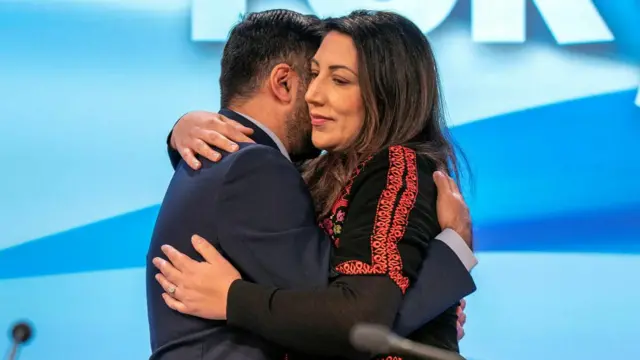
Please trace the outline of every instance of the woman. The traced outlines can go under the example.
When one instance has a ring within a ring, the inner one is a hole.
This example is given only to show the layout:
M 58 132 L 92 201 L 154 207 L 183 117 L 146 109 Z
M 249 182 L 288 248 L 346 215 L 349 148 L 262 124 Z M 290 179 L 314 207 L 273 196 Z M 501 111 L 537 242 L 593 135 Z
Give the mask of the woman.
M 313 145 L 328 152 L 306 165 L 304 175 L 316 204 L 320 222 L 335 244 L 332 262 L 333 276 L 329 288 L 312 291 L 281 290 L 243 281 L 233 266 L 220 257 L 216 280 L 216 319 L 226 319 L 230 325 L 245 329 L 286 347 L 310 354 L 319 354 L 347 358 L 364 356 L 354 353 L 349 343 L 349 331 L 354 324 L 361 322 L 379 323 L 391 326 L 407 289 L 416 277 L 430 239 L 440 232 L 435 209 L 436 193 L 431 174 L 439 168 L 457 174 L 456 158 L 442 123 L 438 78 L 434 57 L 427 39 L 412 22 L 394 13 L 358 11 L 347 16 L 326 21 L 327 34 L 311 63 L 312 80 L 306 95 L 313 128 Z M 437 326 L 443 338 L 428 341 L 457 352 L 455 305 L 435 321 L 411 335 L 414 340 L 423 341 L 430 335 L 429 326 Z M 291 354 L 289 358 L 307 358 Z

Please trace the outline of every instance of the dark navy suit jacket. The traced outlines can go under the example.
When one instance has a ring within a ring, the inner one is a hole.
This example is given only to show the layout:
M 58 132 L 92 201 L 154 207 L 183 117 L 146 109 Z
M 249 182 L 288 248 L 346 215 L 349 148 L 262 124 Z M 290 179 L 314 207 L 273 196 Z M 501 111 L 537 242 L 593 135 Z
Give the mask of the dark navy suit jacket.
M 214 164 L 202 158 L 203 167 L 197 171 L 191 169 L 173 152 L 169 152 L 176 171 L 166 193 L 156 223 L 147 257 L 147 297 L 152 353 L 151 359 L 177 360 L 214 359 L 282 359 L 282 349 L 253 334 L 225 326 L 225 322 L 206 320 L 181 314 L 168 308 L 161 297 L 163 290 L 154 278 L 157 271 L 151 262 L 154 257 L 164 257 L 159 246 L 169 244 L 194 259 L 203 260 L 189 243 L 192 234 L 199 234 L 213 243 L 242 274 L 243 278 L 250 281 L 282 288 L 308 288 L 328 285 L 331 244 L 317 224 L 310 195 L 296 167 L 281 153 L 273 140 L 255 124 L 236 113 L 223 109 L 220 113 L 255 130 L 252 138 L 257 144 L 241 144 L 239 151 L 224 155 L 220 162 Z M 475 291 L 475 285 L 469 273 L 453 251 L 441 241 L 433 241 L 427 258 L 423 263 L 418 280 L 407 294 L 396 324 L 396 332 L 406 335 L 441 313 L 457 301 Z

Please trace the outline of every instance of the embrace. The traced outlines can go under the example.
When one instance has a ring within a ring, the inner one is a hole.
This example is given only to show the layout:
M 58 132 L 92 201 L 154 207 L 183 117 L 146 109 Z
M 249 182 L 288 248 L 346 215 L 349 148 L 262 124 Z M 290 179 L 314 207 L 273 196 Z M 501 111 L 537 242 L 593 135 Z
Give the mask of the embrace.
M 349 341 L 349 332 L 356 323 L 382 324 L 415 341 L 457 352 L 465 319 L 463 298 L 476 290 L 470 271 L 478 263 L 473 253 L 470 214 L 453 178 L 459 179 L 459 162 L 444 123 L 440 88 L 434 55 L 426 36 L 408 19 L 390 12 L 356 11 L 346 16 L 324 20 L 286 10 L 271 10 L 247 15 L 231 31 L 222 55 L 220 76 L 221 108 L 218 113 L 190 112 L 179 119 L 168 138 L 169 155 L 175 171 L 158 215 L 147 258 L 147 296 L 152 352 L 151 359 L 175 360 L 216 359 L 410 359 L 392 354 L 365 354 L 354 349 Z

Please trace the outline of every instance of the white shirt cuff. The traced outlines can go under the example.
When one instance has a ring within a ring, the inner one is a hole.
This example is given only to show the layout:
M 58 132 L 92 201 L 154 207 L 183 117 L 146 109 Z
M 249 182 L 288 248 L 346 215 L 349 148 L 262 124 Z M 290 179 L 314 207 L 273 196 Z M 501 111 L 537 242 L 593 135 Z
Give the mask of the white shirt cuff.
M 451 248 L 451 249 L 458 257 L 468 271 L 470 271 L 477 265 L 478 261 L 474 255 L 472 251 L 467 245 L 460 235 L 451 229 L 447 228 L 437 235 L 436 239 L 441 241 Z

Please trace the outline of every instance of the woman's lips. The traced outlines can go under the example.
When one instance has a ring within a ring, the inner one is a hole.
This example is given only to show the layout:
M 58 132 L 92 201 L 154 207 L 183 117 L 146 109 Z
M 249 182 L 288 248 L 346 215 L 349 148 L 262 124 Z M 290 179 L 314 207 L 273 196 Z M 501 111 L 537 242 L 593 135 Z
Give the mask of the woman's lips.
M 314 126 L 319 126 L 323 125 L 329 121 L 332 121 L 333 119 L 329 117 L 324 116 L 315 114 L 311 114 L 311 124 Z

